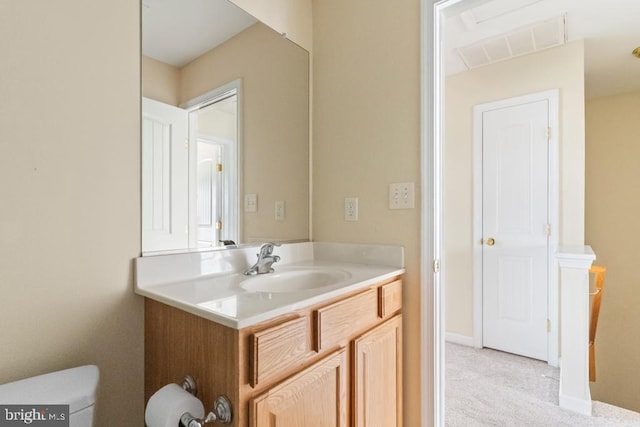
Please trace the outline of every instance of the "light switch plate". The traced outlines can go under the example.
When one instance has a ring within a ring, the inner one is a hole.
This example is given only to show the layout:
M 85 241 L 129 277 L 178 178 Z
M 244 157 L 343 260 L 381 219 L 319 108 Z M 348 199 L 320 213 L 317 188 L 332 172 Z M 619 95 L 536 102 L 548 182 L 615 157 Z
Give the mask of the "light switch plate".
M 257 195 L 255 194 L 246 194 L 244 198 L 244 211 L 247 212 L 257 212 Z
M 413 182 L 406 182 L 404 183 L 394 183 L 389 185 L 389 209 L 411 209 L 415 207 L 415 186 Z
M 284 221 L 285 219 L 285 201 L 276 201 L 275 204 L 275 220 L 278 221 Z

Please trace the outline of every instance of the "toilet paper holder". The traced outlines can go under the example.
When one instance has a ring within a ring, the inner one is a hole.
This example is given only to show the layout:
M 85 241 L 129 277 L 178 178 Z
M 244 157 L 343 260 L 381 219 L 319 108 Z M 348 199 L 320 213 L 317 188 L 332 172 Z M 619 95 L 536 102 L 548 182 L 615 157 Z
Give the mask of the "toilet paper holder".
M 218 396 L 214 402 L 214 409 L 206 415 L 204 419 L 200 419 L 187 412 L 186 412 L 181 416 L 180 421 L 181 426 L 188 427 L 203 427 L 208 423 L 219 422 L 223 424 L 230 424 L 232 420 L 231 403 L 225 396 Z M 195 395 L 197 391 L 197 385 L 193 377 L 189 375 L 186 375 L 182 383 L 182 388 L 193 395 Z

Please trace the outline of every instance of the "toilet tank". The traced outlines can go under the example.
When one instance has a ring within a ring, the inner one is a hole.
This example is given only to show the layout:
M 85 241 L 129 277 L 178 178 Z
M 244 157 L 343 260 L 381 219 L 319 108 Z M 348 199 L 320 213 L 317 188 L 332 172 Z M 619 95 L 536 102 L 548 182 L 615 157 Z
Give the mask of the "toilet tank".
M 69 427 L 93 427 L 93 418 L 99 374 L 98 366 L 90 365 L 78 367 L 46 374 L 0 385 L 0 404 L 5 405 L 9 404 L 24 405 L 44 405 L 48 404 L 69 405 Z

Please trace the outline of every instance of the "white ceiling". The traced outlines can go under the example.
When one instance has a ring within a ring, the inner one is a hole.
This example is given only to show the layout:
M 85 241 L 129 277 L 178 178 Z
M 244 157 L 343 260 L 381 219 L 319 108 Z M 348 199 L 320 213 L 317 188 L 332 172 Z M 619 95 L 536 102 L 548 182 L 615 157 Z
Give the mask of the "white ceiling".
M 631 51 L 640 45 L 640 0 L 491 0 L 483 2 L 475 2 L 471 13 L 457 14 L 447 20 L 445 28 L 445 42 L 446 46 L 445 63 L 447 75 L 465 71 L 467 67 L 453 49 L 472 44 L 481 40 L 492 38 L 541 21 L 565 15 L 567 41 L 585 39 L 585 74 L 586 96 L 592 98 L 635 90 L 640 90 L 640 60 L 631 55 Z
M 452 74 L 467 70 L 466 66 L 454 50 L 488 38 L 492 38 L 544 20 L 565 16 L 568 41 L 585 39 L 585 54 L 586 96 L 591 98 L 640 89 L 640 60 L 633 57 L 630 52 L 640 44 L 640 0 L 469 0 L 462 5 L 474 5 L 464 16 L 466 26 L 460 14 L 448 18 L 445 30 L 446 50 L 445 61 L 447 74 Z M 227 0 L 143 0 L 143 15 L 142 48 L 143 54 L 177 67 L 181 67 L 256 22 L 254 18 Z
M 258 21 L 253 17 L 227 0 L 142 0 L 142 54 L 180 68 Z

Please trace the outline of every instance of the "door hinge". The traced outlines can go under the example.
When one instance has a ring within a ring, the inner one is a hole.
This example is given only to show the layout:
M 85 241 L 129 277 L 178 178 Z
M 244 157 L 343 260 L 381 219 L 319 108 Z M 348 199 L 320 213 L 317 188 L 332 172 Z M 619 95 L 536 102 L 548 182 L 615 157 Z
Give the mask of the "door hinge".
M 547 332 L 551 332 L 551 323 L 550 319 L 547 319 Z
M 216 164 L 216 168 L 217 172 L 222 172 L 222 169 L 223 167 L 221 163 L 217 163 L 219 164 Z
M 218 220 L 215 225 L 215 227 L 217 230 L 221 230 L 222 228 L 222 221 Z
M 546 236 L 550 236 L 551 234 L 551 225 L 547 223 L 547 224 L 544 225 L 544 232 Z
M 189 148 L 189 140 L 187 137 L 184 142 L 185 144 L 185 149 L 188 150 Z
M 439 259 L 437 259 L 433 261 L 433 272 L 435 273 L 439 273 L 440 269 L 440 263 Z
M 550 142 L 551 138 L 551 129 L 552 128 L 548 127 L 546 129 L 546 136 L 547 142 Z

